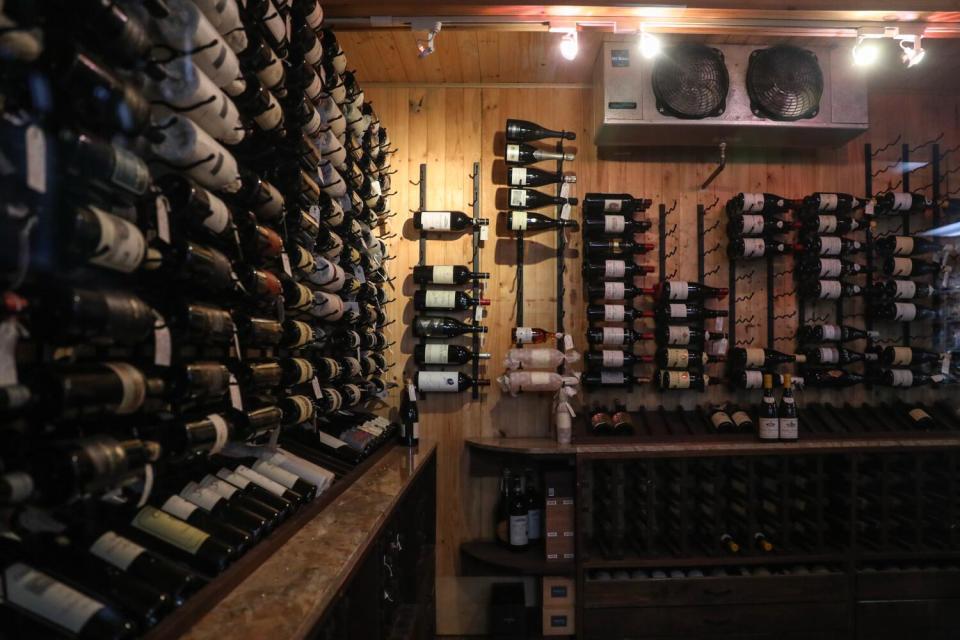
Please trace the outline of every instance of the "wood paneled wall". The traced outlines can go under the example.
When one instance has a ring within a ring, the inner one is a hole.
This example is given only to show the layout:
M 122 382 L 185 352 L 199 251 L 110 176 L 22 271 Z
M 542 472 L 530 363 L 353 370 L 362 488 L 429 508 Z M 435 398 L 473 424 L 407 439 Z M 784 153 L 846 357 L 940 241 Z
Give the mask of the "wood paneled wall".
M 792 197 L 818 190 L 864 192 L 863 143 L 869 141 L 877 148 L 896 139 L 916 145 L 942 134 L 942 151 L 960 143 L 960 99 L 929 95 L 873 94 L 870 100 L 871 131 L 843 148 L 833 150 L 729 149 L 727 168 L 705 193 L 697 189 L 718 161 L 716 151 L 673 149 L 637 151 L 599 156 L 592 139 L 591 91 L 578 89 L 556 90 L 371 88 L 366 92 L 388 129 L 395 146 L 392 209 L 399 214 L 387 226 L 399 236 L 391 240 L 397 299 L 392 310 L 399 322 L 389 327 L 399 371 L 411 374 L 412 267 L 418 260 L 418 247 L 409 212 L 418 208 L 418 164 L 428 163 L 427 207 L 470 212 L 472 162 L 481 162 L 483 216 L 497 222 L 481 252 L 481 270 L 491 272 L 486 295 L 493 301 L 485 321 L 489 329 L 482 349 L 494 355 L 484 366 L 486 378 L 494 379 L 503 372 L 502 361 L 515 320 L 515 242 L 505 234 L 495 203 L 502 139 L 498 136 L 507 117 L 530 119 L 551 127 L 577 131 L 577 160 L 569 165 L 578 175 L 577 191 L 625 192 L 654 199 L 654 203 L 677 204 L 669 223 L 667 271 L 692 281 L 696 276 L 696 205 L 719 203 L 708 215 L 707 228 L 720 216 L 720 224 L 706 235 L 705 247 L 721 246 L 707 257 L 707 271 L 719 264 L 720 269 L 707 283 L 726 287 L 727 273 L 724 202 L 737 191 L 766 191 Z M 423 437 L 438 441 L 438 586 L 440 634 L 478 633 L 485 627 L 485 580 L 458 578 L 459 546 L 463 540 L 489 537 L 496 490 L 495 479 L 469 477 L 464 438 L 474 436 L 549 436 L 551 398 L 531 396 L 512 398 L 501 393 L 494 383 L 477 402 L 468 395 L 433 394 L 419 403 Z M 529 237 L 525 270 L 525 324 L 554 330 L 556 283 L 554 233 Z M 755 321 L 738 327 L 738 337 L 764 347 L 766 332 L 764 267 L 760 262 L 755 276 L 739 283 L 739 318 L 755 316 Z M 586 326 L 580 274 L 580 236 L 570 233 L 567 261 L 567 328 L 582 351 Z M 663 396 L 645 388 L 629 394 L 590 394 L 588 399 L 624 399 L 630 406 L 705 402 L 727 397 L 726 390 Z M 463 238 L 428 241 L 427 263 L 469 264 L 471 240 Z M 836 401 L 865 399 L 863 390 L 854 395 L 805 391 L 800 397 Z M 777 321 L 776 336 L 793 336 L 797 320 L 793 317 Z M 877 169 L 899 157 L 899 143 L 875 159 Z M 795 285 L 788 275 L 776 280 L 776 293 L 788 293 Z M 930 169 L 920 169 L 912 175 L 914 187 L 930 182 Z M 875 191 L 897 180 L 888 172 L 875 180 Z M 944 171 L 959 164 L 956 151 L 944 158 Z M 945 181 L 944 191 L 958 188 L 960 181 L 955 173 Z M 930 146 L 917 151 L 918 159 L 929 160 Z M 784 309 L 793 309 L 793 295 L 782 297 Z M 776 346 L 790 352 L 793 340 L 783 340 Z M 792 258 L 783 258 L 777 271 L 789 269 Z M 657 264 L 655 251 L 645 261 Z M 657 242 L 656 224 L 649 241 Z M 882 397 L 888 393 L 878 389 L 873 396 Z M 654 284 L 657 273 L 644 284 Z

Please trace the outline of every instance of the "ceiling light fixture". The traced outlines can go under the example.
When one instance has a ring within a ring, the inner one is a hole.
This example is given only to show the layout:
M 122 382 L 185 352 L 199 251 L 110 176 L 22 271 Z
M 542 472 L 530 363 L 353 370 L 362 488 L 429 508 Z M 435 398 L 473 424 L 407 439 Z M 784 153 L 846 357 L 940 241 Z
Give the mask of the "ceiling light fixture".
M 922 35 L 915 35 L 901 36 L 899 39 L 902 52 L 901 59 L 908 68 L 919 64 L 925 56 L 925 51 L 922 47 Z
M 641 54 L 644 58 L 651 59 L 657 56 L 661 50 L 661 43 L 658 37 L 646 31 L 644 26 L 641 26 L 640 35 L 638 45 Z
M 559 45 L 561 55 L 567 60 L 572 61 L 578 56 L 579 48 L 578 35 L 576 29 L 572 29 L 564 34 Z
M 873 65 L 878 59 L 880 55 L 880 50 L 879 46 L 876 42 L 861 35 L 857 37 L 857 41 L 852 50 L 853 61 L 855 66 L 865 67 Z
M 411 22 L 411 28 L 415 31 L 427 31 L 427 39 L 417 39 L 417 46 L 420 58 L 426 57 L 435 52 L 435 41 L 442 28 L 442 22 L 430 20 L 425 22 L 417 20 Z

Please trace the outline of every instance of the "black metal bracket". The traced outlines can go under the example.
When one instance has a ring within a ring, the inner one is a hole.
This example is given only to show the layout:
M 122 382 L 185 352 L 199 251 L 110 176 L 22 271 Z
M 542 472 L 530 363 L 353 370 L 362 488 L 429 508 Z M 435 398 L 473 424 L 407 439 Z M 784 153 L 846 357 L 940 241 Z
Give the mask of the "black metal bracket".
M 874 236 L 872 222 L 868 220 L 865 232 L 865 241 L 867 245 L 867 253 L 866 257 L 867 267 L 866 282 L 867 290 L 871 292 L 874 281 L 874 277 L 873 273 L 874 263 L 873 246 Z M 865 143 L 864 150 L 865 197 L 870 198 L 873 194 L 873 184 L 872 163 L 874 155 L 871 143 Z M 864 322 L 865 328 L 868 332 L 873 331 L 874 325 L 872 314 L 866 312 Z
M 556 331 L 558 335 L 564 332 L 564 299 L 565 293 L 564 280 L 565 270 L 564 255 L 566 247 L 566 228 L 560 224 L 557 228 L 556 269 L 556 275 L 557 279 L 556 290 L 557 307 L 556 312 Z M 563 175 L 563 145 L 561 140 L 556 143 L 556 151 L 561 155 L 557 162 L 557 171 L 559 175 Z M 562 181 L 557 184 L 556 192 L 558 197 L 562 197 L 562 190 L 565 183 Z M 558 338 L 557 349 L 563 353 L 563 338 Z M 557 208 L 557 218 L 560 219 L 564 205 L 560 204 Z M 564 365 L 562 361 L 558 368 L 559 373 L 563 372 Z
M 910 193 L 910 173 L 907 169 L 910 155 L 910 144 L 904 143 L 901 147 L 901 164 L 902 177 L 901 186 L 904 193 Z M 911 329 L 909 323 L 903 323 L 902 329 L 903 335 L 903 346 L 909 347 L 911 343 Z M 910 235 L 910 212 L 908 211 L 902 215 L 902 233 L 905 235 Z
M 480 162 L 474 162 L 472 176 L 473 197 L 472 208 L 473 217 L 475 221 L 480 217 L 481 210 L 480 195 Z M 479 332 L 472 332 L 472 376 L 475 381 L 479 379 L 480 360 L 479 355 L 481 338 Z M 480 228 L 474 223 L 472 235 L 472 267 L 473 273 L 478 273 L 480 269 L 480 253 L 479 249 L 480 239 Z M 475 277 L 472 282 L 472 292 L 474 300 L 480 301 L 480 281 Z M 479 385 L 473 385 L 471 394 L 474 400 L 479 399 Z M 480 324 L 475 314 L 472 318 L 472 324 L 475 326 Z

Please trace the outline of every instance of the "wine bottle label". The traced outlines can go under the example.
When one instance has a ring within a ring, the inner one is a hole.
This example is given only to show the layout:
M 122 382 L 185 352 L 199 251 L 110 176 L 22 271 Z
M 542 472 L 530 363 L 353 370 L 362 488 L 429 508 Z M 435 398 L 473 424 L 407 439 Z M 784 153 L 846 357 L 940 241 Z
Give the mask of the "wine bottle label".
M 798 436 L 798 426 L 799 422 L 796 417 L 781 417 L 779 420 L 779 437 L 782 439 L 796 439 Z M 793 399 L 784 399 L 784 402 L 792 403 Z
M 689 283 L 685 281 L 674 280 L 669 282 L 669 300 L 686 300 L 689 298 L 690 288 Z
M 915 243 L 914 238 L 907 236 L 897 236 L 895 239 L 893 254 L 897 256 L 907 256 L 913 254 Z
M 210 536 L 205 532 L 162 511 L 150 506 L 144 506 L 131 522 L 132 526 L 161 540 L 189 554 L 195 554 L 200 547 Z
M 625 332 L 624 328 L 614 327 L 604 327 L 602 330 L 602 338 L 601 345 L 624 345 Z
M 820 236 L 820 255 L 835 256 L 841 254 L 842 248 L 842 241 L 840 237 L 834 236 Z
M 458 377 L 456 372 L 432 372 L 420 371 L 417 375 L 417 386 L 420 391 L 445 392 L 453 392 L 458 391 Z
M 912 271 L 913 262 L 911 258 L 897 257 L 892 258 L 892 269 L 890 275 L 895 277 L 900 276 L 907 276 L 911 275 Z
M 449 346 L 445 344 L 426 344 L 424 351 L 424 361 L 428 364 L 446 364 L 449 362 L 448 358 Z
M 920 408 L 914 408 L 909 411 L 908 414 L 913 421 L 918 423 L 927 420 L 932 420 L 932 418 L 927 412 Z
M 764 366 L 766 359 L 765 350 L 762 348 L 744 348 L 745 358 L 745 366 L 751 368 L 758 368 Z
M 534 340 L 533 329 L 529 327 L 517 327 L 514 331 L 515 338 L 518 343 L 525 344 L 530 343 Z
M 893 199 L 892 210 L 897 211 L 908 211 L 912 208 L 913 198 L 913 194 L 905 192 L 895 192 L 893 195 Z
M 527 513 L 527 529 L 528 539 L 539 539 L 542 526 L 541 522 L 542 518 L 542 510 L 538 508 L 530 509 Z
M 687 369 L 689 365 L 689 350 L 683 349 L 668 348 L 666 351 L 666 366 L 669 368 Z
M 251 482 L 249 479 L 245 478 L 237 473 L 225 468 L 223 468 L 217 471 L 216 476 L 221 480 L 228 483 L 233 486 L 242 489 L 246 488 Z
M 304 91 L 305 94 L 311 102 L 315 103 L 319 101 L 323 93 L 323 86 L 319 76 L 314 73 L 311 77 L 310 81 Z
M 161 507 L 163 511 L 182 520 L 186 521 L 199 507 L 184 499 L 178 495 L 172 495 L 165 501 Z
M 604 298 L 607 300 L 623 300 L 625 297 L 625 284 L 622 282 L 606 282 L 604 285 Z
M 741 429 L 750 424 L 752 421 L 749 415 L 745 411 L 741 410 L 738 410 L 729 415 L 737 427 Z
M 305 383 L 314 376 L 314 370 L 312 364 L 308 360 L 301 358 L 291 358 L 290 361 L 293 365 L 296 374 L 292 382 L 292 385 L 296 385 Z
M 825 364 L 839 363 L 839 351 L 837 348 L 827 347 L 822 347 L 818 349 L 819 362 Z
M 520 158 L 520 149 L 519 145 L 513 144 L 508 144 L 506 147 L 506 151 L 505 155 L 508 162 L 518 162 Z
M 41 618 L 78 635 L 90 619 L 104 608 L 103 604 L 37 570 L 16 561 L 3 571 L 3 584 L 6 588 L 2 598 Z
M 555 358 L 556 350 L 547 348 L 525 350 L 528 357 L 528 366 L 532 368 L 543 368 L 555 366 Z
M 146 381 L 141 371 L 129 364 L 118 362 L 106 362 L 102 365 L 114 372 L 121 384 L 122 396 L 114 412 L 121 415 L 134 413 L 141 407 L 146 397 Z
M 818 218 L 818 225 L 817 232 L 822 234 L 825 233 L 832 233 L 836 232 L 838 225 L 838 218 L 834 215 L 820 215 Z
M 313 44 L 309 50 L 304 53 L 304 60 L 313 67 L 323 62 L 323 51 L 318 37 L 313 42 Z
M 236 487 L 231 486 L 230 484 L 212 475 L 208 475 L 203 478 L 199 484 L 203 489 L 207 489 L 228 500 L 232 499 L 237 490 Z
M 745 383 L 744 388 L 749 389 L 757 389 L 762 387 L 763 374 L 762 371 L 754 370 L 745 370 Z
M 434 283 L 441 284 L 455 284 L 454 273 L 454 266 L 450 265 L 440 265 L 432 267 L 432 275 L 431 279 Z
M 144 548 L 109 530 L 98 538 L 89 549 L 93 555 L 118 568 L 125 571 L 135 559 L 145 552 Z
M 912 371 L 908 369 L 892 369 L 891 371 L 892 387 L 903 387 L 908 388 L 913 386 L 914 377 Z
M 668 371 L 665 380 L 666 384 L 666 388 L 673 389 L 689 389 L 691 386 L 691 377 L 689 372 L 685 371 Z
M 718 410 L 711 414 L 710 419 L 711 423 L 713 424 L 714 428 L 719 430 L 722 427 L 732 422 L 731 418 L 726 412 Z
M 603 350 L 601 355 L 602 357 L 602 367 L 618 368 L 623 366 L 625 360 L 623 352 L 618 350 Z
M 602 370 L 600 373 L 600 385 L 621 385 L 625 383 L 625 374 L 621 371 Z
M 422 230 L 450 231 L 451 227 L 451 212 L 447 211 L 430 211 L 421 213 L 420 221 Z
M 550 372 L 542 372 L 535 371 L 531 372 L 526 372 L 528 377 L 528 384 L 523 386 L 532 390 L 548 390 L 556 388 L 554 377 L 558 375 Z
M 762 211 L 764 207 L 764 197 L 762 193 L 743 193 L 743 211 L 746 212 Z
M 667 343 L 673 345 L 685 345 L 690 344 L 691 332 L 689 326 L 669 326 L 667 330 Z
M 831 278 L 839 277 L 842 273 L 842 263 L 840 259 L 834 258 L 822 258 L 820 261 L 820 271 L 819 275 L 822 277 Z
M 301 126 L 301 131 L 309 137 L 314 138 L 320 136 L 324 124 L 318 110 L 310 108 L 311 115 L 308 121 Z M 326 138 L 325 141 L 329 143 L 330 147 L 322 150 L 322 155 L 327 156 L 343 151 L 343 148 L 335 136 Z M 334 146 L 332 141 L 338 141 Z M 332 161 L 336 162 L 336 158 Z
M 668 306 L 669 318 L 686 319 L 688 316 L 688 310 L 686 304 L 671 304 Z
M 917 315 L 917 307 L 912 303 L 894 303 L 895 310 L 894 317 L 894 321 L 909 322 L 915 320 Z
M 271 92 L 264 93 L 268 99 L 268 103 L 265 109 L 254 116 L 254 120 L 258 126 L 265 131 L 272 131 L 280 126 L 283 122 L 283 113 L 278 102 Z
M 216 234 L 220 234 L 226 230 L 231 220 L 231 214 L 229 209 L 225 203 L 218 197 L 208 192 L 206 194 L 209 205 L 209 214 L 203 221 L 204 226 Z
M 837 194 L 833 193 L 820 193 L 819 211 L 833 211 L 837 210 L 839 198 Z
M 293 473 L 276 465 L 270 463 L 264 460 L 259 460 L 253 464 L 253 470 L 280 484 L 289 489 L 294 487 L 299 477 Z
M 94 207 L 88 208 L 97 219 L 100 227 L 99 241 L 93 255 L 89 258 L 89 262 L 107 268 L 126 273 L 131 273 L 140 265 L 146 252 L 146 241 L 143 235 L 137 227 L 129 222 L 118 217 L 105 213 Z
M 511 207 L 522 207 L 526 206 L 528 199 L 528 194 L 523 189 L 510 189 L 509 201 Z
M 509 518 L 509 544 L 512 546 L 523 546 L 528 544 L 527 514 L 521 515 L 511 515 Z
M 625 315 L 625 307 L 622 305 L 604 305 L 604 321 L 609 322 L 623 322 Z
M 908 347 L 893 347 L 892 350 L 893 358 L 891 364 L 895 366 L 903 366 L 910 365 L 912 361 L 913 350 Z
M 425 306 L 429 308 L 456 309 L 456 291 L 432 290 L 425 291 Z
M 894 299 L 912 299 L 916 296 L 917 290 L 917 286 L 916 282 L 909 280 L 894 280 L 895 288 Z
M 744 257 L 763 257 L 765 254 L 766 245 L 763 238 L 744 238 L 743 241 L 744 245 L 743 254 Z
M 295 424 L 299 424 L 308 420 L 313 416 L 313 404 L 307 396 L 300 395 L 288 396 L 288 398 L 294 406 L 296 411 L 291 422 Z
M 626 272 L 626 263 L 622 260 L 604 260 L 604 277 L 609 278 L 623 278 Z
M 221 495 L 214 491 L 209 487 L 199 485 L 195 482 L 189 482 L 179 493 L 179 495 L 190 502 L 208 511 L 212 511 L 223 498 Z
M 763 233 L 765 221 L 764 217 L 761 215 L 742 215 L 742 221 L 743 229 L 742 233 L 745 235 L 758 235 Z
M 110 179 L 116 185 L 136 194 L 144 194 L 150 183 L 150 175 L 146 164 L 135 155 L 127 150 L 113 146 L 114 167 Z
M 842 336 L 842 331 L 840 326 L 830 324 L 826 324 L 821 326 L 824 341 L 839 341 Z
M 527 168 L 510 168 L 510 178 L 509 183 L 512 185 L 525 186 L 528 184 L 527 179 Z
M 278 496 L 282 497 L 286 493 L 286 489 L 283 485 L 244 465 L 238 465 L 234 470 L 236 474 L 246 479 Z
M 819 280 L 820 292 L 819 299 L 834 300 L 840 298 L 842 294 L 842 285 L 840 281 L 836 280 Z
M 626 227 L 626 220 L 624 216 L 608 215 L 604 215 L 604 233 L 619 233 L 624 231 Z
M 616 213 L 621 211 L 623 203 L 622 200 L 616 199 L 604 199 L 604 212 Z
M 511 230 L 522 231 L 527 229 L 528 221 L 528 217 L 527 213 L 519 211 L 512 211 L 510 214 L 510 226 Z

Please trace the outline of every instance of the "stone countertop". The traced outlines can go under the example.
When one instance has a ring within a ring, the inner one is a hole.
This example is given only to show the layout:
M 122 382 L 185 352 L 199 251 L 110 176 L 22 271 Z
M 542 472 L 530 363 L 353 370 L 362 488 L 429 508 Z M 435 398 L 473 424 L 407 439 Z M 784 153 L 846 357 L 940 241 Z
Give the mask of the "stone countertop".
M 381 525 L 411 482 L 434 453 L 435 445 L 423 443 L 412 449 L 397 445 L 314 518 L 304 526 L 181 637 L 190 640 L 265 640 L 289 640 L 306 637 L 320 619 Z

